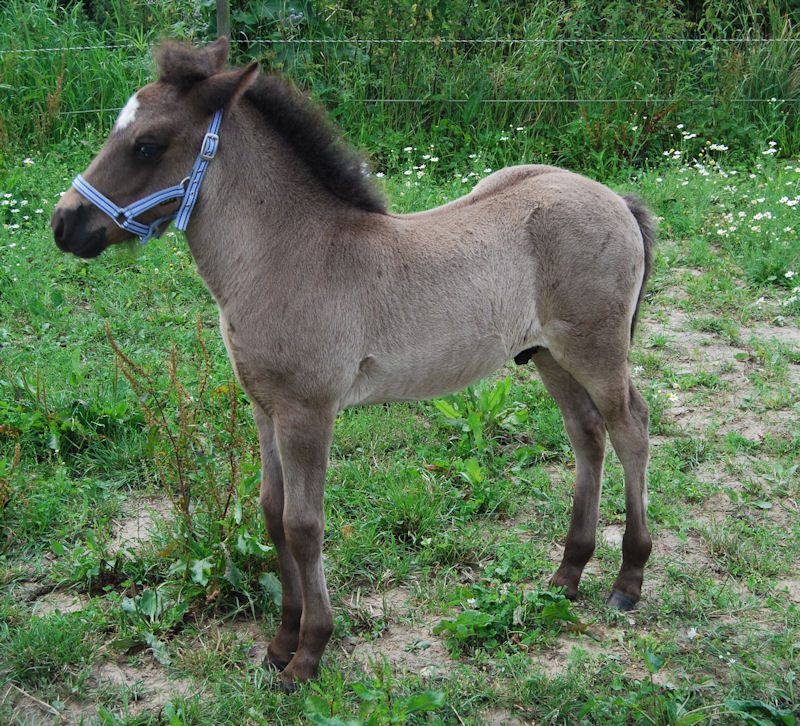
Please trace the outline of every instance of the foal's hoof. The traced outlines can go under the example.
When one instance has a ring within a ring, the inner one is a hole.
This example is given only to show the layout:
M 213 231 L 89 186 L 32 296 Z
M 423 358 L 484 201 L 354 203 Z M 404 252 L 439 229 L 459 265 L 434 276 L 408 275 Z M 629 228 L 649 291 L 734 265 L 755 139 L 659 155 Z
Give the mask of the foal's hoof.
M 262 667 L 266 670 L 270 670 L 280 672 L 284 671 L 288 664 L 288 661 L 277 658 L 268 653 L 264 658 L 262 662 Z
M 618 590 L 614 589 L 606 599 L 606 604 L 615 608 L 621 611 L 630 611 L 635 607 L 637 600 Z
M 577 599 L 578 595 L 578 586 L 570 581 L 569 583 L 557 573 L 551 577 L 549 584 L 549 588 L 553 590 L 560 591 L 568 600 L 573 601 Z
M 281 676 L 278 680 L 279 680 L 280 687 L 284 693 L 291 694 L 297 691 L 301 684 L 300 684 L 294 679 L 290 677 L 285 677 Z

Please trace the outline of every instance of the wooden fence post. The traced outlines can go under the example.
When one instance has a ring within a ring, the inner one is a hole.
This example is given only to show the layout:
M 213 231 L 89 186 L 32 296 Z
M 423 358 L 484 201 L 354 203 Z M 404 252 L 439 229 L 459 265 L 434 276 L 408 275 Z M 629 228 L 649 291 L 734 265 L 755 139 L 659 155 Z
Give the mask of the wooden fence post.
M 229 0 L 216 0 L 216 8 L 217 30 L 218 37 L 225 36 L 229 38 L 231 29 L 230 22 L 230 4 Z

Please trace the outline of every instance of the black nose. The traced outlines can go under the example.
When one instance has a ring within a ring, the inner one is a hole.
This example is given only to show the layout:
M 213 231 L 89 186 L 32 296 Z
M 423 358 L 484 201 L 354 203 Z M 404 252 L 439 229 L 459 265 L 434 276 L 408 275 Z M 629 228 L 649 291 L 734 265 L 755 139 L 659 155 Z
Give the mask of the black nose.
M 58 247 L 63 251 L 69 251 L 69 248 L 66 242 L 66 228 L 67 226 L 65 220 L 66 212 L 62 209 L 56 209 L 52 216 L 51 223 L 54 239 Z
M 55 243 L 62 251 L 69 252 L 85 258 L 98 256 L 107 246 L 105 230 L 101 227 L 90 230 L 89 225 L 91 208 L 87 205 L 82 204 L 75 207 L 57 207 L 54 211 L 51 221 L 51 226 Z

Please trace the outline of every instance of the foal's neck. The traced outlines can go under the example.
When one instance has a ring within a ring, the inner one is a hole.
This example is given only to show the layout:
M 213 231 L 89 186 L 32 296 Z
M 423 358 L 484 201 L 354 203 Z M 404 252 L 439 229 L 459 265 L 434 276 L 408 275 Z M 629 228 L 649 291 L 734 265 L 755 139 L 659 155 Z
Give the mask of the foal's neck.
M 275 284 L 284 283 L 286 274 L 310 283 L 317 274 L 324 274 L 323 265 L 331 263 L 323 248 L 340 236 L 343 220 L 371 216 L 342 201 L 329 191 L 274 133 L 246 108 L 237 107 L 225 120 L 220 131 L 220 149 L 209 169 L 196 212 L 187 230 L 187 238 L 199 272 L 219 304 L 223 306 L 234 290 L 266 284 L 265 277 L 272 277 Z M 350 229 L 361 226 L 349 224 Z

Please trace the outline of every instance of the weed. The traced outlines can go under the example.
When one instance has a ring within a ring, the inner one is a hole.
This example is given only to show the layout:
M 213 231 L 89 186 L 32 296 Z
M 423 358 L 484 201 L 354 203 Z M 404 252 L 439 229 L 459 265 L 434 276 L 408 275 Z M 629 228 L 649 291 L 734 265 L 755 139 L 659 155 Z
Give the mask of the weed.
M 563 623 L 584 628 L 570 609 L 568 600 L 559 593 L 526 589 L 519 578 L 521 570 L 519 561 L 511 551 L 506 556 L 485 569 L 480 581 L 456 590 L 449 604 L 463 609 L 454 619 L 444 619 L 433 630 L 434 634 L 446 633 L 450 644 L 456 651 L 469 652 L 479 649 L 491 652 L 499 648 L 510 647 L 528 650 L 541 645 L 548 635 L 559 632 Z
M 0 460 L 0 518 L 8 502 L 12 497 L 12 477 L 19 464 L 21 455 L 21 448 L 19 443 L 16 443 L 10 463 L 4 459 Z
M 213 386 L 210 382 L 211 365 L 199 317 L 196 322 L 197 350 L 192 375 L 179 372 L 180 363 L 174 343 L 168 366 L 169 377 L 168 390 L 161 392 L 153 378 L 123 352 L 106 328 L 107 334 L 122 372 L 139 398 L 148 427 L 148 453 L 154 458 L 159 480 L 173 505 L 176 527 L 166 549 L 175 560 L 172 568 L 205 594 L 206 604 L 225 597 L 228 592 L 241 592 L 249 598 L 262 591 L 258 583 L 265 567 L 274 562 L 273 548 L 264 543 L 265 535 L 257 501 L 261 473 L 254 466 L 242 469 L 242 463 L 256 459 L 244 439 L 239 400 L 242 395 L 237 383 L 232 380 Z M 196 380 L 196 389 L 191 395 L 181 381 Z
M 304 712 L 310 723 L 316 726 L 379 726 L 383 724 L 407 724 L 412 714 L 438 711 L 445 706 L 445 694 L 440 691 L 427 690 L 406 695 L 398 693 L 388 662 L 384 659 L 381 663 L 372 661 L 371 665 L 374 676 L 371 680 L 352 683 L 350 687 L 357 701 L 357 719 L 344 721 L 338 714 L 352 713 L 345 710 L 341 697 L 337 691 L 324 690 L 316 684 L 311 684 L 309 694 L 305 697 Z
M 462 432 L 467 435 L 466 443 L 469 450 L 484 450 L 499 437 L 513 432 L 528 419 L 528 412 L 521 401 L 509 401 L 509 395 L 513 379 L 509 376 L 493 385 L 482 384 L 477 387 L 469 387 L 461 394 L 433 401 L 433 405 L 450 421 L 461 428 Z

